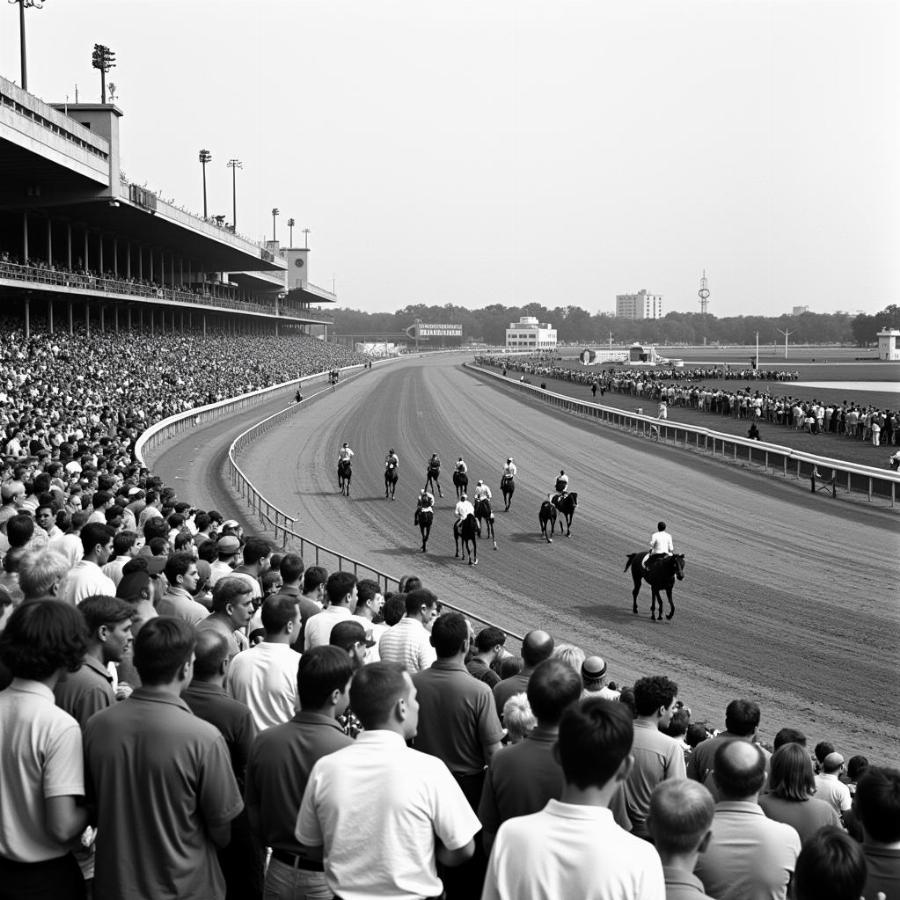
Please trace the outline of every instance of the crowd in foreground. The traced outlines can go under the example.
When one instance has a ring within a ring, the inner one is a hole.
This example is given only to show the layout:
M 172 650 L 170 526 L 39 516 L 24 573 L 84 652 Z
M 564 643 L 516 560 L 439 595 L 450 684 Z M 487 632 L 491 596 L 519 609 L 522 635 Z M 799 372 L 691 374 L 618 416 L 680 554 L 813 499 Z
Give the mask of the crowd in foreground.
M 27 356 L 7 370 L 7 454 L 0 467 L 0 898 L 72 898 L 435 898 L 785 898 L 900 898 L 900 774 L 820 740 L 810 752 L 803 722 L 785 723 L 769 748 L 758 739 L 762 712 L 754 702 L 738 698 L 727 706 L 721 733 L 691 715 L 670 678 L 651 674 L 630 685 L 615 684 L 604 659 L 531 630 L 514 656 L 499 628 L 474 629 L 460 613 L 441 610 L 438 587 L 407 577 L 393 595 L 346 572 L 329 572 L 244 533 L 238 521 L 194 508 L 133 461 L 118 426 L 118 405 L 102 375 L 54 405 L 52 387 L 70 391 L 51 358 Z M 164 404 L 200 402 L 163 380 L 156 393 Z

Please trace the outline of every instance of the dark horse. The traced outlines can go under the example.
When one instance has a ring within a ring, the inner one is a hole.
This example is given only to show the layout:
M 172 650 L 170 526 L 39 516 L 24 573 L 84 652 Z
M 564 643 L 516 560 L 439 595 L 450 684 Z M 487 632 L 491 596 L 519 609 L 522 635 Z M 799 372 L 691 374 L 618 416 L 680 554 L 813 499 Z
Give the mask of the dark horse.
M 467 473 L 455 469 L 452 476 L 453 483 L 456 488 L 457 499 L 459 499 L 464 492 L 465 494 L 468 487 L 468 477 Z
M 394 500 L 394 495 L 396 486 L 398 479 L 398 466 L 393 462 L 389 462 L 386 466 L 384 474 L 385 486 L 385 497 Z
M 493 549 L 497 551 L 497 545 L 495 537 L 493 516 L 491 500 L 488 497 L 474 501 L 475 516 L 480 528 L 484 522 L 486 525 L 486 536 L 490 537 L 493 543 Z
M 555 528 L 557 516 L 557 509 L 551 501 L 548 499 L 542 502 L 539 513 L 539 522 L 542 534 L 546 539 L 548 543 L 552 542 L 552 535 Z M 548 524 L 549 526 L 549 535 L 548 532 Z
M 478 523 L 474 515 L 470 513 L 459 525 L 454 521 L 453 531 L 456 550 L 456 557 L 460 557 L 460 542 L 462 542 L 463 560 L 468 556 L 468 565 L 477 565 L 477 537 L 480 531 Z
M 663 617 L 663 605 L 661 591 L 665 590 L 669 604 L 669 611 L 666 615 L 666 619 L 671 619 L 675 611 L 672 596 L 672 590 L 676 580 L 684 580 L 684 554 L 677 554 L 654 561 L 649 572 L 645 571 L 642 563 L 645 553 L 629 553 L 624 571 L 630 568 L 634 584 L 633 595 L 633 613 L 638 614 L 637 599 L 644 579 L 650 585 L 652 593 L 651 602 L 651 619 L 656 620 L 656 604 L 659 603 L 659 622 Z
M 352 475 L 352 470 L 351 461 L 348 459 L 338 461 L 338 477 L 339 485 L 342 495 L 346 496 L 350 496 L 350 487 Z
M 513 475 L 504 475 L 501 479 L 500 487 L 505 503 L 505 510 L 508 511 L 510 507 L 512 497 L 515 490 L 515 481 Z
M 552 499 L 553 504 L 565 519 L 566 527 L 566 536 L 570 536 L 571 523 L 578 503 L 578 495 L 576 491 L 564 494 L 555 494 Z M 560 521 L 560 529 L 562 533 L 562 521 Z
M 434 513 L 432 508 L 425 509 L 416 509 L 415 522 L 419 526 L 422 539 L 422 552 L 426 552 L 427 543 L 433 522 Z

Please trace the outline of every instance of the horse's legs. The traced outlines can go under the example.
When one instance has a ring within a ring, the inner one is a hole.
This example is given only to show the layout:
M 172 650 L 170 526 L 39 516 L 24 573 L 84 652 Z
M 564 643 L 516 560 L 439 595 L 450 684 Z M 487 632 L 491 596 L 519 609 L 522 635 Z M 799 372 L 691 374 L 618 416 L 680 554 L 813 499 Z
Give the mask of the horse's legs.
M 478 564 L 477 551 L 477 540 L 474 536 L 472 539 L 472 554 L 474 557 L 474 561 L 470 560 L 471 564 L 476 565 Z
M 641 575 L 636 575 L 632 571 L 634 585 L 633 592 L 633 613 L 638 614 L 637 600 L 642 584 Z
M 669 604 L 669 611 L 666 616 L 667 620 L 671 620 L 673 618 L 675 611 L 674 604 L 672 598 L 672 589 L 667 587 L 666 591 Z M 660 614 L 662 614 L 662 609 L 660 609 Z

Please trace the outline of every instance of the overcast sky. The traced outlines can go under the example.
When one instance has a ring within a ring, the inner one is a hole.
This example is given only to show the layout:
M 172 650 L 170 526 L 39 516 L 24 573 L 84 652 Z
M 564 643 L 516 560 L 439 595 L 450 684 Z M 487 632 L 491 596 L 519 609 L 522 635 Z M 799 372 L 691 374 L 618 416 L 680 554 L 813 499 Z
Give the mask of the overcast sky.
M 310 280 L 330 290 L 334 276 L 341 305 L 375 312 L 414 303 L 578 305 L 592 312 L 614 310 L 616 294 L 646 289 L 663 295 L 664 311 L 697 311 L 700 271 L 709 273 L 710 313 L 775 315 L 802 304 L 817 312 L 876 311 L 900 300 L 900 4 L 895 0 L 543 0 L 315 0 L 47 0 L 43 10 L 27 10 L 29 88 L 48 101 L 99 99 L 99 74 L 89 67 L 94 42 L 111 46 L 119 63 L 110 75 L 122 111 L 122 160 L 127 176 L 194 210 L 202 212 L 201 147 L 214 154 L 208 173 L 210 212 L 231 215 L 230 157 L 239 157 L 237 229 L 255 238 L 272 237 L 271 208 L 279 207 L 278 237 L 287 244 L 287 218 L 295 218 L 294 243 L 310 227 Z M 0 34 L 0 73 L 19 81 L 17 8 L 4 4 Z

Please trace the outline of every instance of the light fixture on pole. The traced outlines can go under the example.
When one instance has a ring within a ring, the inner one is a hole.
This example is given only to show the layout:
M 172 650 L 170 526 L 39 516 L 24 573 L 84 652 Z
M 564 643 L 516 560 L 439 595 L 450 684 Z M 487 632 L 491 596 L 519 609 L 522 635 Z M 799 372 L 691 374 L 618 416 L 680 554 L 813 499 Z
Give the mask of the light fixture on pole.
M 210 151 L 206 149 L 201 149 L 199 152 L 199 158 L 202 168 L 203 192 L 203 216 L 205 220 L 208 216 L 207 201 L 206 169 L 206 165 L 212 160 L 212 155 Z
M 272 208 L 273 228 L 273 242 L 276 242 L 277 239 L 276 234 L 276 219 L 280 212 L 278 208 Z
M 43 0 L 9 0 L 10 3 L 18 3 L 20 8 L 20 54 L 21 76 L 21 85 L 22 89 L 27 91 L 27 61 L 26 48 L 25 25 L 25 8 L 32 8 L 41 9 L 43 6 Z
M 785 342 L 784 349 L 785 359 L 789 358 L 788 357 L 788 339 L 791 334 L 795 333 L 795 331 L 784 330 L 780 329 L 776 329 L 779 333 L 783 334 L 785 338 Z
M 292 235 L 295 224 L 294 218 L 289 218 L 286 223 L 289 229 L 289 247 L 293 248 L 293 239 Z
M 230 159 L 226 164 L 228 168 L 232 169 L 233 193 L 233 209 L 232 224 L 236 233 L 236 169 L 242 169 L 242 162 L 237 159 Z
M 99 70 L 101 74 L 101 103 L 106 104 L 106 74 L 110 69 L 116 65 L 115 60 L 115 53 L 104 45 L 98 44 L 94 44 L 92 56 L 92 67 Z
M 304 249 L 308 250 L 308 236 L 311 231 L 310 227 L 303 228 L 304 238 Z

